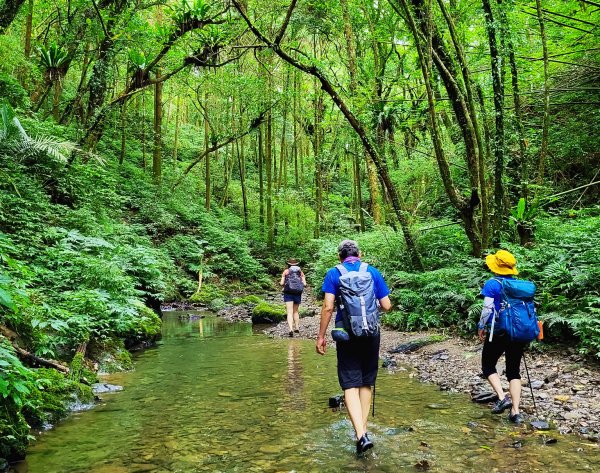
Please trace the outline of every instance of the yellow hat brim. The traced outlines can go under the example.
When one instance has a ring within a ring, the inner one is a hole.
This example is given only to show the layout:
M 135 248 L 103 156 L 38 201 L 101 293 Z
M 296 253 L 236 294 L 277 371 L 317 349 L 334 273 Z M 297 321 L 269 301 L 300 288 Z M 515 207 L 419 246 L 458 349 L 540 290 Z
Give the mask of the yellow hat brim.
M 486 256 L 486 263 L 489 269 L 496 274 L 501 275 L 519 275 L 518 270 L 514 267 L 500 266 L 496 258 L 495 254 L 491 254 Z

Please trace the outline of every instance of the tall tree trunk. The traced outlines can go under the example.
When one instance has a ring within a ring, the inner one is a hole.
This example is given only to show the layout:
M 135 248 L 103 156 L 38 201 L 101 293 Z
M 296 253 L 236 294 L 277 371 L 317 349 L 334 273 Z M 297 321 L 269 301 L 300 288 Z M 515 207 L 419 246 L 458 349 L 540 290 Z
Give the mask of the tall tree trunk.
M 462 74 L 470 116 L 477 146 L 478 174 L 481 203 L 482 216 L 481 229 L 481 238 L 483 247 L 487 248 L 489 241 L 489 214 L 487 188 L 485 173 L 485 158 L 484 147 L 480 129 L 478 117 L 476 109 L 476 99 L 472 87 L 472 80 L 470 76 L 470 72 L 466 58 L 454 24 L 454 20 L 447 10 L 443 0 L 438 0 L 438 4 L 443 14 L 450 31 L 451 37 Z
M 287 129 L 288 103 L 287 98 L 283 104 L 282 119 L 283 119 L 282 126 L 280 147 L 279 166 L 279 173 L 277 181 L 277 187 L 278 191 L 281 188 L 284 177 L 285 159 L 286 133 Z M 286 92 L 289 88 L 289 82 L 290 74 L 288 68 L 284 89 Z
M 59 110 L 60 102 L 60 98 L 62 87 L 62 79 L 59 77 L 54 80 L 53 87 L 52 115 L 56 123 L 59 123 L 60 119 L 60 108 Z
M 240 183 L 242 195 L 243 213 L 243 226 L 245 230 L 249 230 L 248 205 L 246 184 L 245 180 L 246 172 L 245 168 L 244 141 L 243 136 L 239 142 L 239 147 L 237 151 L 238 165 L 240 176 Z M 241 116 L 241 109 L 240 114 Z
M 538 168 L 538 185 L 543 182 L 545 171 L 545 164 L 548 146 L 549 120 L 549 92 L 548 69 L 548 54 L 547 41 L 541 3 L 541 0 L 536 0 L 536 5 L 538 21 L 539 21 L 543 55 L 544 85 L 544 105 L 542 131 L 542 139 L 540 148 L 540 152 Z
M 263 169 L 264 157 L 263 148 L 264 150 L 263 141 L 263 125 L 260 124 L 258 134 L 258 163 L 259 185 L 259 222 L 261 227 L 261 231 L 264 230 L 264 182 Z
M 173 167 L 177 166 L 178 154 L 179 139 L 180 125 L 180 96 L 178 95 L 176 99 L 176 104 L 175 127 L 174 135 L 173 152 Z
M 509 57 L 512 83 L 514 107 L 515 113 L 515 119 L 517 127 L 519 147 L 519 169 L 521 174 L 520 178 L 522 190 L 522 196 L 527 197 L 528 166 L 526 152 L 527 154 L 527 147 L 525 139 L 521 106 L 521 102 L 519 88 L 519 83 L 518 70 L 516 62 L 514 50 L 511 42 L 509 42 Z
M 324 108 L 323 96 L 315 81 L 314 94 L 315 92 L 314 109 L 314 121 L 313 152 L 315 164 L 315 218 L 314 237 L 319 239 L 321 227 L 321 217 L 323 206 L 323 188 L 322 165 L 321 161 L 322 127 L 321 123 L 323 118 Z
M 154 93 L 154 119 L 153 128 L 154 136 L 153 159 L 153 178 L 155 183 L 160 185 L 162 176 L 162 121 L 163 115 L 162 98 L 163 82 L 159 82 L 155 84 Z M 160 77 L 160 70 L 157 68 L 157 77 Z
M 24 51 L 25 57 L 29 57 L 31 53 L 31 47 L 32 27 L 34 0 L 28 0 L 28 12 L 26 20 L 25 44 Z
M 366 228 L 364 214 L 362 204 L 362 190 L 361 169 L 359 155 L 356 148 L 354 150 L 354 156 L 356 172 L 356 177 L 355 175 L 356 183 L 356 190 L 358 205 L 359 203 L 358 214 L 361 232 L 364 232 Z
M 472 254 L 480 257 L 482 249 L 480 237 L 477 232 L 474 217 L 475 202 L 468 202 L 456 189 L 450 171 L 449 164 L 444 152 L 435 107 L 435 99 L 432 84 L 432 68 L 430 59 L 427 53 L 432 54 L 431 48 L 425 50 L 412 12 L 406 0 L 399 0 L 409 27 L 413 36 L 426 89 L 431 127 L 431 135 L 440 174 L 447 195 L 451 203 L 461 214 L 467 236 L 472 246 Z M 472 193 L 471 200 L 476 201 L 477 196 Z
M 490 52 L 491 59 L 496 131 L 494 137 L 494 153 L 495 157 L 494 176 L 494 220 L 492 242 L 495 247 L 499 246 L 501 239 L 501 235 L 504 225 L 504 188 L 503 184 L 504 164 L 504 86 L 502 80 L 502 60 L 497 46 L 496 31 L 491 5 L 489 0 L 482 0 L 483 7 L 486 20 L 486 27 L 488 35 Z
M 210 212 L 211 204 L 211 193 L 212 189 L 211 176 L 211 157 L 208 153 L 205 158 L 205 209 Z M 210 134 L 208 117 L 209 105 L 209 96 L 208 92 L 205 92 L 204 103 L 204 135 L 205 153 L 207 153 L 210 146 L 209 144 L 210 140 Z
M 272 149 L 273 144 L 272 113 L 269 109 L 267 116 L 266 129 L 265 152 L 266 184 L 266 208 L 267 244 L 268 248 L 272 248 L 274 243 L 274 234 L 273 211 L 272 204 L 273 182 Z M 271 91 L 271 85 L 269 82 L 269 91 Z
M 141 124 L 142 128 L 141 132 L 142 154 L 142 166 L 145 170 L 147 166 L 146 151 L 146 117 L 145 96 L 145 92 L 142 92 L 142 99 L 141 103 L 142 105 L 142 117 Z
M 124 101 L 121 105 L 121 121 L 120 125 L 121 129 L 121 146 L 119 158 L 119 165 L 122 165 L 124 161 L 126 152 L 126 134 L 127 130 L 126 121 L 127 105 L 127 101 Z
M 295 185 L 297 190 L 299 186 L 299 170 L 298 163 L 299 145 L 299 141 L 297 121 L 297 112 L 298 104 L 299 88 L 298 71 L 294 68 L 293 79 L 294 84 L 293 107 L 292 117 L 293 121 L 293 154 Z

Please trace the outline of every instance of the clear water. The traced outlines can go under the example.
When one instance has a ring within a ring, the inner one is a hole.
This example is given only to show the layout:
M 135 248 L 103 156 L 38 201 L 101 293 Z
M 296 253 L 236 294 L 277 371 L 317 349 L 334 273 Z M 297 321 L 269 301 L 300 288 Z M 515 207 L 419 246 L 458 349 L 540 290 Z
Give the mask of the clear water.
M 359 459 L 354 456 L 353 431 L 345 413 L 326 408 L 328 397 L 340 392 L 336 377 L 334 350 L 322 357 L 315 354 L 313 342 L 295 339 L 274 340 L 253 332 L 249 324 L 230 324 L 213 317 L 192 321 L 179 321 L 175 312 L 165 316 L 162 346 L 144 352 L 137 357 L 135 371 L 110 376 L 106 381 L 123 385 L 125 391 L 103 396 L 103 403 L 93 410 L 73 415 L 52 430 L 43 434 L 31 448 L 25 462 L 18 466 L 18 472 L 52 473 L 213 472 L 383 472 L 418 471 L 415 464 L 427 460 L 433 472 L 539 472 L 600 471 L 600 453 L 597 445 L 575 437 L 565 437 L 553 432 L 544 435 L 559 438 L 556 444 L 544 446 L 544 436 L 513 427 L 504 418 L 490 414 L 489 410 L 471 403 L 462 395 L 442 393 L 434 386 L 416 382 L 407 373 L 391 374 L 381 369 L 377 387 L 376 416 L 369 425 L 376 448 L 367 457 Z M 522 448 L 510 447 L 517 441 L 521 442 Z

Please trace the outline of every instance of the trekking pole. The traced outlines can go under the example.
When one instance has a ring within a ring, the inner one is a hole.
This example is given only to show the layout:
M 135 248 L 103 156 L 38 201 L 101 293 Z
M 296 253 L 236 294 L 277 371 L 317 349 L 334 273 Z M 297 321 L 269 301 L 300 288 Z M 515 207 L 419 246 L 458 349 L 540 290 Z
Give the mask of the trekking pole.
M 535 415 L 538 416 L 538 413 L 535 401 L 535 399 L 532 386 L 526 361 L 525 353 L 523 353 L 523 360 L 527 376 L 530 389 L 532 397 Z
M 372 405 L 372 417 L 376 416 L 375 415 L 375 392 L 376 386 L 374 383 L 373 388 Z

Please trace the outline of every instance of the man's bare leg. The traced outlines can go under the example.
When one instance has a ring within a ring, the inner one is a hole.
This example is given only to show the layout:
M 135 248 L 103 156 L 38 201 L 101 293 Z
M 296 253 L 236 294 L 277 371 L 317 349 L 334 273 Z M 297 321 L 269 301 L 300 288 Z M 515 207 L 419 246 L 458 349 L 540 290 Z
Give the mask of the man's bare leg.
M 344 391 L 344 395 L 346 407 L 356 434 L 357 440 L 361 438 L 365 433 L 364 421 L 362 409 L 362 401 L 360 391 L 363 388 L 350 388 L 345 390 Z
M 362 412 L 363 426 L 365 433 L 367 430 L 367 424 L 370 408 L 372 397 L 372 390 L 370 386 L 363 386 L 359 388 L 359 394 Z

